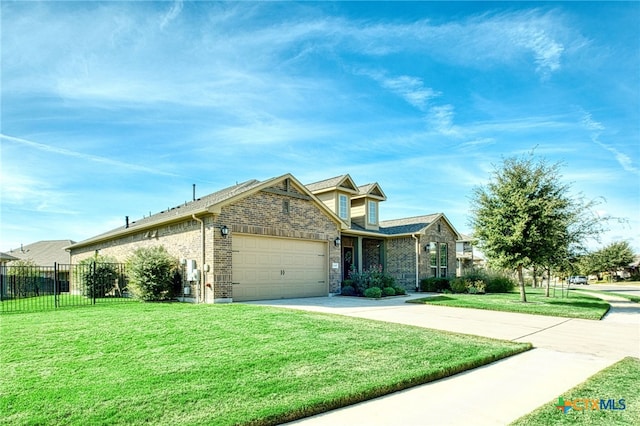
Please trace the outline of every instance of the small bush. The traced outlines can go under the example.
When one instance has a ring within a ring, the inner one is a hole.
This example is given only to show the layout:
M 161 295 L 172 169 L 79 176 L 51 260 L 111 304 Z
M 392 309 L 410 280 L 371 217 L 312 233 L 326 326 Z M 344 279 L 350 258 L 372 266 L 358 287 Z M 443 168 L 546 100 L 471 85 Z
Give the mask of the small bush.
M 79 262 L 80 267 L 77 270 L 78 277 L 83 285 L 82 288 L 83 296 L 91 298 L 103 298 L 114 289 L 117 281 L 122 278 L 118 272 L 117 259 L 107 256 L 98 255 L 83 260 Z
M 429 292 L 442 292 L 445 290 L 451 290 L 449 279 L 445 277 L 431 277 L 421 280 L 420 285 L 420 291 Z
M 392 287 L 386 287 L 382 289 L 382 292 L 384 296 L 395 296 L 396 294 L 396 292 L 394 288 Z
M 394 287 L 394 288 L 396 295 L 404 295 L 406 294 L 406 290 L 404 288 L 400 287 Z
M 515 287 L 515 282 L 510 278 L 505 276 L 499 275 L 494 275 L 487 278 L 486 285 L 486 293 L 507 293 L 512 291 Z
M 391 287 L 395 288 L 395 278 L 389 275 L 385 274 L 383 274 L 382 279 L 382 283 L 384 287 Z
M 127 263 L 129 276 L 129 288 L 133 296 L 138 299 L 145 301 L 158 301 L 171 299 L 175 294 L 176 281 L 179 276 L 176 272 L 178 269 L 178 260 L 174 258 L 161 246 L 147 248 L 140 248 L 134 251 Z
M 341 293 L 342 295 L 347 296 L 355 296 L 356 294 L 354 287 L 347 285 L 345 286 L 343 286 Z
M 342 284 L 343 287 L 348 286 L 353 287 L 353 280 L 349 279 L 347 279 L 343 281 Z
M 466 292 L 468 287 L 468 283 L 465 279 L 461 278 L 456 278 L 451 281 L 450 286 L 453 293 L 464 293 Z
M 374 298 L 376 299 L 381 298 L 382 294 L 382 290 L 380 288 L 376 287 L 370 287 L 364 291 L 364 296 L 368 298 Z

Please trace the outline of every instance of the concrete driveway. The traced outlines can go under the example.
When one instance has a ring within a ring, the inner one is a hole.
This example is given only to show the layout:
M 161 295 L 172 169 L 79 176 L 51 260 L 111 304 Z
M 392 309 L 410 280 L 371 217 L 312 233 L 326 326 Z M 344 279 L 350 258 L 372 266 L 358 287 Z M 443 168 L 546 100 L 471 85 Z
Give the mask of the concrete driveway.
M 311 425 L 498 425 L 507 424 L 540 406 L 548 403 L 597 372 L 627 356 L 640 357 L 640 306 L 610 295 L 602 296 L 611 302 L 612 308 L 607 316 L 601 321 L 586 320 L 404 303 L 409 299 L 423 297 L 427 294 L 413 294 L 404 297 L 376 300 L 342 297 L 331 297 L 250 302 L 254 304 L 337 314 L 516 341 L 531 342 L 536 349 L 452 377 L 298 421 L 292 424 Z

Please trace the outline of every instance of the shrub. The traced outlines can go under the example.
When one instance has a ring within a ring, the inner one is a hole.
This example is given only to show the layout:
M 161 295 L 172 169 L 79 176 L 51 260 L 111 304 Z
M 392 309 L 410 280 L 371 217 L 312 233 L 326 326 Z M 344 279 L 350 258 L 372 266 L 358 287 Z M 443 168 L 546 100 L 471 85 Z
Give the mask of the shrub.
M 343 286 L 342 289 L 341 294 L 345 296 L 355 296 L 356 294 L 354 287 L 347 285 L 345 286 Z
M 395 278 L 389 275 L 385 274 L 383 274 L 382 277 L 382 281 L 383 287 L 391 287 L 395 288 Z
M 406 290 L 404 288 L 400 287 L 394 287 L 394 288 L 396 295 L 404 295 L 406 294 Z
M 511 291 L 515 288 L 515 282 L 511 278 L 501 275 L 495 275 L 489 276 L 485 282 L 486 284 L 486 293 L 507 293 Z
M 466 292 L 468 287 L 468 283 L 465 279 L 461 278 L 456 278 L 451 281 L 450 286 L 453 293 L 464 293 Z
M 382 295 L 382 291 L 380 288 L 376 287 L 370 287 L 364 291 L 364 296 L 368 298 L 374 298 L 379 299 Z
M 445 277 L 432 277 L 421 280 L 420 285 L 420 291 L 431 292 L 442 292 L 445 290 L 451 290 L 450 286 L 449 279 Z
M 396 295 L 396 291 L 395 290 L 393 287 L 386 287 L 382 289 L 382 292 L 384 296 L 392 296 Z
M 118 272 L 118 265 L 116 259 L 108 256 L 97 255 L 93 257 L 85 259 L 79 262 L 79 267 L 76 273 L 82 285 L 82 293 L 85 297 L 94 298 L 103 298 L 114 289 L 117 281 L 121 278 Z
M 171 299 L 175 294 L 176 281 L 179 279 L 178 268 L 178 261 L 169 254 L 164 247 L 160 246 L 148 248 L 142 248 L 135 250 L 127 262 L 129 277 L 129 288 L 133 296 L 144 301 L 158 301 Z

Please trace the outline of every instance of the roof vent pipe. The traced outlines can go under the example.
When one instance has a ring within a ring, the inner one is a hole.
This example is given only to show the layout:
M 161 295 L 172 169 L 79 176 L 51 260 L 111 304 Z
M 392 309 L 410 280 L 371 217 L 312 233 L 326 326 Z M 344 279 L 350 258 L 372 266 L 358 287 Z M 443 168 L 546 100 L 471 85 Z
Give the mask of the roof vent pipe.
M 129 216 L 125 216 L 125 228 L 129 228 Z
M 192 185 L 193 189 L 193 201 L 197 200 L 196 199 L 196 184 L 194 184 Z

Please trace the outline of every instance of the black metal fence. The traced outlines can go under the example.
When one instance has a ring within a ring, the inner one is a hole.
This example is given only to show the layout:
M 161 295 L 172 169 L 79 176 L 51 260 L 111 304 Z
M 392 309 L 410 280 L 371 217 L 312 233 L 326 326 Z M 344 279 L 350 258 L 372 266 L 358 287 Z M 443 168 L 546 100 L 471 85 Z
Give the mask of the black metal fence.
M 115 263 L 100 263 L 93 262 L 86 264 L 55 264 L 51 267 L 35 266 L 16 266 L 4 265 L 0 266 L 0 313 L 53 309 L 69 306 L 92 305 L 100 303 L 122 302 L 130 300 L 127 288 L 127 277 L 125 264 Z

